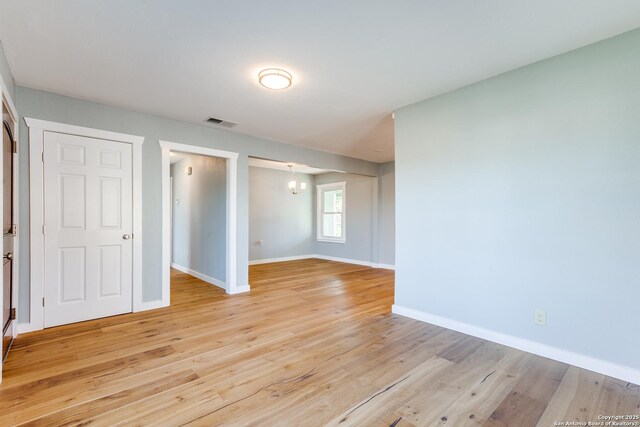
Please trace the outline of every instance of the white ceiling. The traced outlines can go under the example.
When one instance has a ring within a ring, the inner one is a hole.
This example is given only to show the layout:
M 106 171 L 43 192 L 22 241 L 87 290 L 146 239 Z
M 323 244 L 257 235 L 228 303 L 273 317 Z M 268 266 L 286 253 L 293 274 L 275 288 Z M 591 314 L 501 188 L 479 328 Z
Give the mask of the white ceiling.
M 255 167 L 271 169 L 289 172 L 290 170 L 287 163 L 264 159 L 250 157 L 248 160 L 248 165 Z M 313 175 L 331 172 L 330 170 L 320 169 L 305 165 L 301 164 L 289 163 L 293 165 L 294 172 Z
M 634 0 L 348 0 L 244 0 L 240 1 L 178 0 L 0 0 L 0 35 L 17 84 L 200 124 L 209 115 L 240 124 L 233 131 L 378 162 L 393 160 L 393 124 L 390 113 L 397 108 L 594 42 L 640 26 L 640 1 Z M 257 84 L 257 71 L 272 66 L 284 68 L 294 75 L 293 87 L 284 91 L 268 91 Z

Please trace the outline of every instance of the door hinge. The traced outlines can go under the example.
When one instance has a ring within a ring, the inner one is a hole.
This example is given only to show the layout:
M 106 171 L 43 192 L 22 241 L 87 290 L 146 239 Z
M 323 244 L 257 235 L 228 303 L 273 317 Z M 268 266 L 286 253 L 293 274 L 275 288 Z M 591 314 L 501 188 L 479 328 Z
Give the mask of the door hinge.
M 42 161 L 44 164 L 44 153 L 43 151 L 41 155 Z
M 17 153 L 18 151 L 18 146 L 17 141 L 12 141 L 12 149 L 13 153 Z
M 42 234 L 45 234 L 45 227 L 46 226 L 42 225 Z
M 43 296 L 42 301 L 42 305 L 44 308 L 45 304 L 45 299 Z
M 12 223 L 11 230 L 11 234 L 15 236 L 17 235 L 17 225 L 13 224 Z
M 10 319 L 8 320 L 15 320 L 17 317 L 16 312 L 16 308 L 12 308 L 10 312 Z

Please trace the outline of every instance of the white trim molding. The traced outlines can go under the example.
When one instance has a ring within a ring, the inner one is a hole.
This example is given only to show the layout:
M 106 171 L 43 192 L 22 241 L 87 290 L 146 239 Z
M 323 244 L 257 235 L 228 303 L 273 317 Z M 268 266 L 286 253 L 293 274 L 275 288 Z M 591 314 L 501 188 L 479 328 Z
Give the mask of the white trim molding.
M 132 311 L 141 311 L 147 309 L 148 305 L 142 301 L 142 202 L 141 147 L 144 142 L 144 137 L 36 119 L 30 118 L 24 118 L 26 124 L 29 129 L 29 133 L 30 221 L 30 322 L 19 324 L 19 332 L 27 332 L 44 329 L 44 309 L 42 305 L 44 294 L 44 237 L 40 231 L 44 224 L 44 165 L 42 159 L 44 145 L 44 133 L 48 131 L 132 144 L 132 161 L 133 169 L 132 179 L 133 213 L 133 248 Z
M 463 333 L 537 355 L 551 359 L 636 384 L 640 384 L 640 370 L 624 366 L 603 360 L 536 342 L 495 331 L 410 308 L 394 304 L 391 309 L 393 313 Z
M 18 323 L 17 327 L 18 335 L 25 333 L 27 333 L 37 331 L 43 329 L 33 322 L 28 322 L 30 323 Z
M 316 254 L 311 257 L 314 258 L 332 261 L 345 263 L 359 265 L 367 266 L 373 268 L 387 269 L 392 270 L 396 270 L 394 265 L 383 264 L 367 261 L 351 259 L 329 256 Z
M 330 256 L 315 254 L 314 258 L 318 259 L 345 263 L 370 267 L 374 268 L 377 267 L 377 264 L 369 261 L 350 259 Z
M 219 280 L 183 266 L 171 262 L 171 267 L 177 270 L 195 277 L 201 280 L 226 290 L 226 286 L 224 281 Z
M 228 293 L 233 295 L 238 294 L 250 292 L 250 285 L 246 285 L 242 286 L 236 286 L 234 290 L 232 292 L 228 292 Z
M 93 138 L 132 144 L 144 144 L 144 137 L 121 133 L 67 124 L 25 117 L 24 119 L 27 127 L 40 130 Z
M 12 238 L 14 259 L 13 260 L 11 289 L 12 287 L 12 298 L 11 305 L 13 309 L 17 311 L 19 298 L 19 269 L 20 257 L 18 231 L 19 233 L 19 158 L 19 154 L 12 152 L 13 160 L 13 225 L 17 226 Z M 13 125 L 13 139 L 15 144 L 19 144 L 19 117 L 15 105 L 2 76 L 0 76 L 0 107 L 6 107 L 8 114 Z M 19 333 L 18 318 L 11 321 L 11 327 L 7 331 L 14 339 Z M 2 364 L 0 360 L 0 384 L 2 381 Z M 2 175 L 4 162 L 0 162 L 0 175 Z M 4 288 L 3 277 L 0 277 L 0 288 Z M 0 295 L 0 306 L 4 306 L 3 295 Z M 3 189 L 0 187 L 0 200 L 3 200 Z M 5 354 L 0 353 L 0 358 Z M 4 333 L 2 337 L 4 340 Z
M 335 243 L 342 244 L 346 243 L 346 210 L 347 202 L 346 181 L 330 183 L 316 185 L 317 201 L 316 205 L 317 213 L 316 211 L 317 233 L 316 239 L 318 242 L 331 243 Z M 341 237 L 331 237 L 323 235 L 323 216 L 326 214 L 341 214 Z M 324 212 L 324 204 L 323 196 L 326 191 L 331 191 L 333 190 L 342 190 L 343 194 L 342 210 L 339 212 Z
M 135 311 L 138 312 L 157 309 L 167 307 L 167 303 L 166 305 L 162 300 L 151 300 L 153 301 L 148 301 L 140 303 Z
M 2 89 L 2 94 L 1 98 L 2 104 L 8 111 L 9 118 L 13 126 L 13 142 L 17 148 L 12 153 L 13 158 L 12 185 L 13 201 L 12 199 L 13 209 L 12 216 L 13 240 L 12 283 L 12 308 L 17 311 L 19 304 L 19 293 L 20 249 L 19 245 L 20 241 L 19 237 L 20 229 L 20 209 L 19 205 L 20 193 L 19 183 L 20 179 L 20 171 L 19 124 L 19 119 L 11 98 L 4 85 L 1 81 Z M 15 339 L 19 334 L 18 325 L 18 317 L 12 321 L 11 328 L 11 334 Z M 3 200 L 3 189 L 0 189 L 0 200 Z M 3 278 L 0 278 L 0 287 L 3 287 Z M 0 295 L 0 304 L 3 304 L 2 298 Z M 3 173 L 2 166 L 0 166 L 0 173 Z
M 0 76 L 0 91 L 3 97 L 6 102 L 11 114 L 17 123 L 19 116 L 17 110 L 6 85 L 1 75 Z M 16 132 L 17 135 L 17 129 Z
M 264 259 L 255 260 L 249 261 L 249 265 L 255 265 L 291 261 L 309 259 L 318 259 L 364 266 L 383 269 L 395 270 L 395 266 L 388 264 L 380 264 L 372 262 L 360 260 L 336 257 L 317 254 L 311 254 L 307 255 L 304 255 Z
M 206 147 L 184 144 L 161 140 L 159 140 L 162 153 L 162 174 L 161 178 L 162 194 L 162 299 L 169 306 L 170 287 L 171 243 L 170 237 L 171 231 L 170 168 L 170 152 L 175 151 L 200 155 L 218 157 L 227 159 L 227 204 L 226 215 L 227 219 L 226 236 L 226 278 L 225 289 L 228 294 L 233 294 L 249 291 L 249 285 L 238 287 L 237 282 L 237 171 L 238 153 L 225 151 Z
M 316 256 L 312 254 L 308 254 L 310 255 L 305 255 L 293 256 L 274 258 L 266 259 L 250 260 L 248 265 L 257 265 L 262 264 L 282 262 L 309 259 L 315 258 Z

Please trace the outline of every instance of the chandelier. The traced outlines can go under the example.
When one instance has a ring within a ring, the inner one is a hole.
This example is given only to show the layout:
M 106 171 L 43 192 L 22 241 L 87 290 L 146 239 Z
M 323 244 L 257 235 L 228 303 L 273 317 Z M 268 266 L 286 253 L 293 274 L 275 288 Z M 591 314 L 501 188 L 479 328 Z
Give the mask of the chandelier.
M 305 191 L 306 189 L 306 184 L 305 182 L 301 182 L 299 183 L 296 178 L 296 174 L 293 169 L 294 165 L 292 164 L 288 164 L 288 166 L 292 174 L 293 178 L 292 180 L 288 182 L 288 188 L 291 193 L 295 195 L 299 194 Z

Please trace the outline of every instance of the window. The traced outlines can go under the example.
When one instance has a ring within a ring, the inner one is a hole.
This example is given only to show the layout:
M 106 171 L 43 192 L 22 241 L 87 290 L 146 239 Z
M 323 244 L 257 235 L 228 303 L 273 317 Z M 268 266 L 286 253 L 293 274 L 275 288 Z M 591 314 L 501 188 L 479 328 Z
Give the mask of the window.
M 345 214 L 346 184 L 344 181 L 339 183 L 326 184 L 317 186 L 317 207 L 318 211 L 317 222 L 318 226 L 317 235 L 317 240 L 326 242 L 345 243 L 346 239 L 345 232 L 346 219 Z

